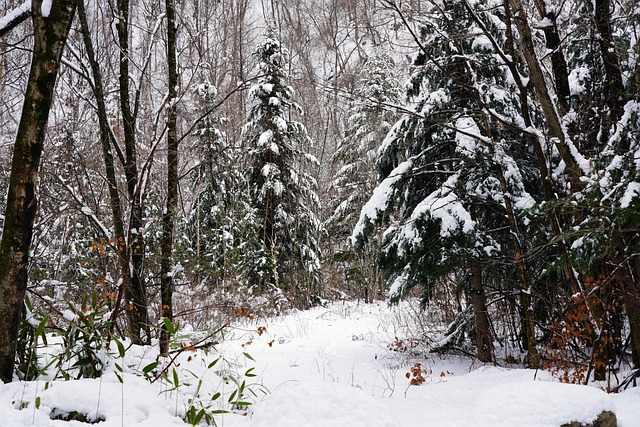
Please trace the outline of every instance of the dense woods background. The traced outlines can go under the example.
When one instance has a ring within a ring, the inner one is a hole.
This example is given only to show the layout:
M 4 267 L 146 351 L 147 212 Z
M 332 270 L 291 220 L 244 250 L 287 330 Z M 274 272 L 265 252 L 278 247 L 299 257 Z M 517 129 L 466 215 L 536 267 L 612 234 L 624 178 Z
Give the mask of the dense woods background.
M 0 21 L 0 207 L 4 227 L 0 257 L 1 321 L 13 325 L 0 339 L 3 380 L 10 380 L 20 328 L 29 328 L 22 305 L 25 289 L 32 310 L 62 319 L 67 306 L 91 294 L 108 310 L 108 327 L 99 333 L 126 333 L 134 343 L 147 343 L 162 332 L 165 351 L 170 328 L 162 319 L 184 319 L 196 327 L 208 326 L 248 312 L 263 315 L 320 304 L 327 300 L 419 297 L 424 307 L 442 314 L 446 337 L 428 350 L 467 352 L 486 362 L 505 357 L 535 368 L 550 367 L 572 373 L 566 380 L 604 379 L 624 367 L 640 368 L 639 198 L 640 192 L 640 10 L 635 0 L 543 1 L 511 0 L 380 1 L 128 0 L 90 2 L 54 0 L 49 13 L 41 2 L 2 1 L 5 18 Z M 30 166 L 32 201 L 18 209 L 11 189 L 22 165 Z M 31 163 L 21 156 L 35 153 L 37 137 L 19 151 L 22 125 L 42 126 L 42 159 Z M 40 59 L 54 77 L 47 88 L 33 71 Z M 52 104 L 38 107 L 49 115 L 30 113 L 32 91 Z M 26 249 L 20 262 L 9 246 L 19 240 Z M 59 59 L 50 47 L 66 45 Z M 22 261 L 25 274 L 12 272 Z

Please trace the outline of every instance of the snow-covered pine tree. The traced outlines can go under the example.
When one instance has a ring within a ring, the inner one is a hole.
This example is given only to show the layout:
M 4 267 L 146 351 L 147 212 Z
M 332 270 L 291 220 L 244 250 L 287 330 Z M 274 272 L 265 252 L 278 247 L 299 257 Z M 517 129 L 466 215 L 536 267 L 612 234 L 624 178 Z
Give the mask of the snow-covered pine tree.
M 478 355 L 483 360 L 491 360 L 491 340 L 484 298 L 483 284 L 500 272 L 506 283 L 520 283 L 516 289 L 504 289 L 513 296 L 519 287 L 525 297 L 519 299 L 523 316 L 516 312 L 516 318 L 528 318 L 520 332 L 525 335 L 532 365 L 537 365 L 531 317 L 527 266 L 521 261 L 526 242 L 523 215 L 536 201 L 529 192 L 536 189 L 530 155 L 526 147 L 526 138 L 511 121 L 519 122 L 519 102 L 513 79 L 489 38 L 493 37 L 498 46 L 506 40 L 499 15 L 501 4 L 489 6 L 481 1 L 471 5 L 463 0 L 446 1 L 444 10 L 434 3 L 422 18 L 420 46 L 408 92 L 415 101 L 414 113 L 401 118 L 393 127 L 379 149 L 378 169 L 383 179 L 363 209 L 352 237 L 356 246 L 361 246 L 376 224 L 388 217 L 394 219 L 384 235 L 382 258 L 392 301 L 403 297 L 417 286 L 426 303 L 443 279 L 456 272 L 463 277 L 475 315 Z M 495 260 L 500 260 L 501 267 L 496 268 Z
M 307 152 L 312 143 L 303 124 L 293 119 L 293 115 L 302 113 L 302 108 L 293 100 L 294 90 L 286 82 L 287 76 L 288 52 L 273 35 L 268 33 L 255 52 L 259 62 L 260 76 L 257 83 L 249 89 L 252 105 L 247 122 L 243 130 L 244 146 L 248 147 L 249 162 L 248 179 L 253 206 L 257 209 L 260 228 L 260 244 L 264 251 L 264 256 L 255 267 L 255 283 L 262 292 L 270 288 L 284 291 L 288 296 L 298 299 L 299 303 L 306 304 L 310 295 L 316 293 L 319 280 L 320 261 L 317 241 L 320 223 L 316 215 L 318 204 L 315 180 L 310 172 L 317 164 L 317 160 Z
M 608 363 L 614 364 L 617 356 L 623 354 L 620 340 L 622 324 L 615 318 L 620 316 L 622 303 L 628 317 L 633 363 L 636 368 L 640 367 L 640 289 L 637 278 L 640 267 L 640 243 L 637 232 L 640 222 L 637 212 L 640 206 L 640 96 L 638 89 L 640 82 L 640 53 L 637 27 L 640 22 L 635 1 L 625 1 L 618 3 L 612 16 L 612 3 L 607 0 L 579 3 L 579 13 L 567 20 L 570 34 L 580 34 L 567 40 L 568 52 L 569 78 L 571 91 L 570 110 L 566 117 L 578 146 L 592 156 L 591 169 L 584 192 L 572 195 L 572 203 L 582 207 L 581 223 L 573 229 L 578 238 L 573 240 L 572 255 L 583 280 L 600 285 L 586 291 L 595 296 L 595 314 L 605 343 L 609 346 L 607 358 Z M 606 374 L 603 365 L 599 372 L 601 380 Z
M 256 261 L 263 258 L 263 249 L 257 244 L 260 220 L 250 198 L 248 183 L 244 168 L 246 159 L 239 145 L 233 141 L 220 129 L 226 120 L 215 108 L 219 101 L 216 88 L 206 77 L 202 82 L 194 85 L 191 92 L 195 114 L 198 119 L 192 137 L 188 141 L 194 144 L 193 151 L 197 153 L 194 165 L 190 168 L 189 197 L 190 204 L 188 213 L 179 224 L 179 250 L 188 280 L 196 285 L 188 291 L 195 293 L 197 303 L 206 307 L 212 305 L 212 295 L 217 307 L 235 307 L 246 302 L 248 284 L 254 273 Z
M 335 250 L 332 260 L 337 263 L 344 262 L 345 280 L 354 282 L 356 289 L 363 290 L 365 299 L 374 298 L 373 292 L 379 291 L 380 275 L 375 262 L 378 249 L 376 244 L 370 245 L 356 257 L 353 256 L 351 247 L 347 239 L 356 224 L 360 210 L 377 184 L 377 178 L 374 172 L 377 155 L 377 149 L 393 124 L 399 117 L 393 107 L 401 102 L 402 95 L 394 60 L 386 53 L 378 48 L 367 60 L 363 68 L 354 93 L 355 99 L 351 107 L 345 136 L 338 144 L 332 159 L 338 170 L 331 186 L 333 191 L 334 209 L 332 216 L 327 220 L 326 225 L 330 238 L 334 239 Z M 370 240 L 379 240 L 380 236 L 370 236 Z
M 197 113 L 203 117 L 194 130 L 194 140 L 198 163 L 192 169 L 192 205 L 186 223 L 189 238 L 185 243 L 191 256 L 196 262 L 193 271 L 198 277 L 194 277 L 198 282 L 204 280 L 211 287 L 217 288 L 223 284 L 225 269 L 225 249 L 232 244 L 229 237 L 229 222 L 233 222 L 232 205 L 234 201 L 234 191 L 238 186 L 237 150 L 229 142 L 219 128 L 224 119 L 218 115 L 214 108 L 217 91 L 214 85 L 206 79 L 201 83 L 194 85 L 192 92 Z

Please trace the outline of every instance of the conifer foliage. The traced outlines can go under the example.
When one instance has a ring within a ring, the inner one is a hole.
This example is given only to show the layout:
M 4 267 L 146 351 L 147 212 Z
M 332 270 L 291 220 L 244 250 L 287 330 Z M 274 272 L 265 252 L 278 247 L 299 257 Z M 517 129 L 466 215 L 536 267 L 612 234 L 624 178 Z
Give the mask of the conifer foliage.
M 0 381 L 13 379 L 15 348 L 26 348 L 23 300 L 31 292 L 34 312 L 65 313 L 67 301 L 92 291 L 110 315 L 103 339 L 122 332 L 135 344 L 147 343 L 165 328 L 164 352 L 168 351 L 171 316 L 199 325 L 323 302 L 320 298 L 414 298 L 442 307 L 442 335 L 429 351 L 461 350 L 487 363 L 504 354 L 531 366 L 574 371 L 576 381 L 600 380 L 631 367 L 640 377 L 640 23 L 637 0 L 411 0 L 283 2 L 185 0 L 175 9 L 173 0 L 95 2 L 10 0 L 0 20 L 0 175 L 2 242 L 0 249 L 0 367 Z M 264 26 L 275 29 L 255 38 Z
M 365 299 L 373 296 L 370 287 L 377 287 L 380 292 L 383 287 L 377 286 L 381 281 L 377 268 L 372 268 L 376 263 L 378 248 L 376 244 L 370 245 L 355 258 L 351 252 L 351 247 L 348 243 L 348 237 L 356 224 L 360 210 L 377 184 L 377 176 L 374 172 L 379 144 L 400 115 L 394 109 L 403 101 L 395 63 L 391 56 L 378 48 L 365 62 L 354 92 L 355 98 L 350 108 L 345 135 L 338 143 L 332 159 L 338 170 L 331 186 L 333 193 L 333 212 L 326 225 L 335 241 L 336 251 L 332 258 L 333 263 L 345 261 L 344 276 L 345 280 L 355 282 L 358 288 L 364 291 Z M 379 240 L 379 236 L 371 236 L 370 241 Z
M 476 333 L 489 332 L 483 289 L 490 287 L 518 308 L 512 316 L 519 320 L 519 343 L 531 367 L 540 367 L 536 323 L 559 314 L 549 302 L 562 296 L 583 294 L 590 277 L 599 277 L 624 299 L 634 366 L 640 366 L 637 267 L 637 216 L 634 208 L 637 198 L 637 99 L 635 59 L 625 64 L 618 51 L 636 57 L 617 36 L 627 31 L 611 16 L 611 4 L 604 0 L 578 8 L 585 14 L 568 28 L 591 28 L 588 50 L 578 48 L 588 40 L 568 30 L 569 62 L 563 57 L 558 24 L 573 20 L 567 11 L 538 1 L 538 11 L 544 20 L 533 24 L 525 6 L 518 0 L 508 3 L 489 1 L 450 0 L 427 3 L 413 36 L 418 47 L 409 93 L 414 102 L 410 112 L 395 124 L 379 148 L 378 168 L 382 180 L 363 209 L 351 239 L 360 248 L 378 224 L 387 222 L 381 255 L 392 300 L 403 297 L 418 287 L 427 303 L 444 278 L 463 275 L 475 313 Z M 583 326 L 592 343 L 590 367 L 594 367 L 594 379 L 603 380 L 607 369 L 613 370 L 617 351 L 608 337 L 620 335 L 619 324 L 607 314 L 605 285 L 598 285 L 582 300 L 589 320 Z M 536 44 L 543 40 L 547 43 L 555 87 L 547 83 Z M 407 12 L 399 2 L 387 1 L 409 27 Z M 489 349 L 477 335 L 477 357 L 489 359 Z M 595 76 L 603 76 L 604 85 L 596 84 Z M 442 341 L 443 346 L 453 342 L 453 336 Z
M 396 68 L 393 60 L 388 54 L 377 50 L 365 63 L 355 91 L 355 100 L 350 109 L 350 115 L 347 122 L 348 126 L 345 137 L 339 142 L 332 158 L 333 162 L 340 166 L 332 185 L 336 192 L 337 205 L 328 223 L 334 224 L 340 229 L 339 234 L 346 237 L 351 231 L 357 220 L 358 214 L 366 199 L 378 182 L 374 173 L 378 146 L 398 117 L 393 107 L 401 103 L 402 96 L 399 82 L 396 77 Z
M 253 206 L 258 210 L 257 219 L 260 225 L 259 233 L 263 256 L 256 260 L 254 281 L 263 288 L 272 287 L 287 291 L 313 291 L 309 287 L 317 282 L 320 265 L 317 238 L 320 225 L 315 213 L 318 205 L 316 182 L 311 172 L 318 162 L 308 151 L 312 143 L 303 124 L 291 117 L 302 113 L 302 109 L 293 99 L 294 93 L 292 87 L 286 84 L 288 52 L 272 34 L 267 34 L 255 53 L 259 61 L 260 79 L 250 90 L 252 106 L 242 135 L 249 152 L 248 178 Z

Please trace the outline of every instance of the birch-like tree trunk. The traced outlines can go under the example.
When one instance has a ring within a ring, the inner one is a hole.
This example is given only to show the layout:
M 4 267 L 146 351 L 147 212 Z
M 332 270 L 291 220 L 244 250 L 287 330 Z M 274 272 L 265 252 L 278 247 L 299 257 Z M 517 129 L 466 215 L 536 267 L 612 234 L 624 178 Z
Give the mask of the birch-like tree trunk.
M 77 0 L 54 0 L 50 6 L 50 11 L 43 10 L 41 0 L 32 0 L 32 15 L 34 38 L 32 60 L 22 113 L 15 141 L 4 228 L 0 245 L 0 378 L 5 382 L 12 381 L 19 323 L 24 316 L 24 300 L 28 279 L 27 270 L 35 216 L 37 211 L 36 185 L 50 109 L 53 101 L 54 89 L 63 51 L 76 8 Z

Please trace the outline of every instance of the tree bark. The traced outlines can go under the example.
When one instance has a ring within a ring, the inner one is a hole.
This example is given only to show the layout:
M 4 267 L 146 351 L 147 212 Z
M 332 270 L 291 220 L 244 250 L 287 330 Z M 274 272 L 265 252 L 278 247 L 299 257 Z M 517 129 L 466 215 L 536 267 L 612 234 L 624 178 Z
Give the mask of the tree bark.
M 630 332 L 630 343 L 632 351 L 632 357 L 633 367 L 637 369 L 640 368 L 640 288 L 638 284 L 638 262 L 637 257 L 627 257 L 624 250 L 625 244 L 637 239 L 636 233 L 627 233 L 632 234 L 626 243 L 623 237 L 624 235 L 620 230 L 616 230 L 613 234 L 612 244 L 616 251 L 613 257 L 612 261 L 615 273 L 615 283 L 621 291 L 625 310 L 628 317 Z
M 618 55 L 616 51 L 611 28 L 611 9 L 612 5 L 610 0 L 595 0 L 595 23 L 599 34 L 598 41 L 605 71 L 604 88 L 604 92 L 608 109 L 609 117 L 605 125 L 606 130 L 603 134 L 603 138 L 608 138 L 611 126 L 621 118 L 624 112 L 625 97 L 625 93 Z
M 559 114 L 549 92 L 542 68 L 536 53 L 531 29 L 521 0 L 510 0 L 513 10 L 513 18 L 520 36 L 520 43 L 523 56 L 527 65 L 531 82 L 533 86 L 549 128 L 549 135 L 565 164 L 571 183 L 571 191 L 576 192 L 584 189 L 585 184 L 581 179 L 583 173 L 570 147 L 571 142 L 567 140 Z
M 96 58 L 92 42 L 83 0 L 78 3 L 78 15 L 83 41 L 93 76 L 92 90 L 96 101 L 96 111 L 98 116 L 100 140 L 102 150 L 113 221 L 114 233 L 113 245 L 118 255 L 118 262 L 122 280 L 114 308 L 111 316 L 112 330 L 115 325 L 120 308 L 120 304 L 123 290 L 131 287 L 130 254 L 126 236 L 120 196 L 117 186 L 117 182 L 114 158 L 112 148 L 117 143 L 111 132 L 108 120 L 101 68 Z
M 172 321 L 173 317 L 172 295 L 173 295 L 172 255 L 178 194 L 178 146 L 176 112 L 177 91 L 178 79 L 177 72 L 176 49 L 175 0 L 166 0 L 167 28 L 167 53 L 168 75 L 168 109 L 167 128 L 168 132 L 167 145 L 167 196 L 165 209 L 162 220 L 163 232 L 161 250 L 161 316 Z M 165 326 L 161 324 L 160 351 L 163 356 L 168 356 L 170 334 Z
M 131 108 L 129 62 L 129 0 L 117 0 L 117 6 L 118 20 L 116 25 L 120 50 L 119 73 L 119 82 L 120 104 L 123 122 L 123 127 L 125 150 L 126 157 L 124 167 L 130 206 L 131 211 L 127 238 L 130 254 L 131 286 L 125 287 L 125 307 L 130 338 L 134 344 L 148 344 L 150 340 L 150 329 L 148 317 L 148 309 L 143 272 L 145 255 L 145 248 L 143 232 L 143 216 L 139 185 L 139 175 L 137 163 L 136 134 L 135 136 L 136 115 Z
M 626 100 L 624 83 L 622 77 L 619 57 L 615 49 L 611 26 L 611 14 L 612 4 L 610 0 L 596 0 L 594 14 L 595 24 L 599 37 L 597 37 L 605 73 L 603 92 L 605 97 L 607 116 L 602 118 L 601 133 L 602 142 L 606 143 L 612 132 L 612 128 L 620 119 L 624 113 L 624 107 Z M 629 321 L 630 333 L 630 340 L 632 351 L 632 361 L 635 368 L 640 367 L 640 287 L 637 280 L 632 263 L 625 255 L 628 251 L 627 243 L 636 240 L 635 233 L 625 233 L 620 230 L 613 230 L 611 245 L 614 253 L 610 259 L 614 266 L 615 276 L 614 285 L 620 290 Z M 626 142 L 621 146 L 615 147 L 619 154 L 628 154 L 630 144 Z M 603 366 L 600 371 L 596 370 L 594 376 L 596 380 L 605 380 L 606 371 Z M 634 224 L 630 224 L 630 229 L 637 229 L 637 220 Z M 627 240 L 625 234 L 631 234 Z
M 510 197 L 510 193 L 507 184 L 502 168 L 498 165 L 497 170 L 497 175 L 500 182 L 504 200 L 506 213 L 514 248 L 514 257 L 517 267 L 520 286 L 521 322 L 521 328 L 524 347 L 527 349 L 529 360 L 529 366 L 534 369 L 540 368 L 540 358 L 536 347 L 535 330 L 535 325 L 532 307 L 531 294 L 531 289 L 526 269 L 525 258 L 525 248 L 521 241 L 521 236 Z
M 557 96 L 561 114 L 566 115 L 569 111 L 569 107 L 570 89 L 568 75 L 568 69 L 565 57 L 561 48 L 561 39 L 557 29 L 556 16 L 556 12 L 547 8 L 547 3 L 543 0 L 536 0 L 536 5 L 542 17 L 548 19 L 551 24 L 543 28 L 546 42 L 546 47 L 552 51 L 551 56 L 551 62 L 554 79 L 556 96 Z
M 488 314 L 485 299 L 482 276 L 482 270 L 480 262 L 476 260 L 471 260 L 471 303 L 474 310 L 477 348 L 477 357 L 482 362 L 491 362 L 494 360 L 493 349 L 493 344 Z
M 32 0 L 32 15 L 34 38 L 32 60 L 21 117 L 14 148 L 4 227 L 0 248 L 0 379 L 5 382 L 12 381 L 19 323 L 24 315 L 24 301 L 27 285 L 28 274 L 27 269 L 34 221 L 37 210 L 36 185 L 49 114 L 53 99 L 53 93 L 63 51 L 76 8 L 77 0 L 55 0 L 51 6 L 50 13 L 48 17 L 42 17 L 42 0 Z
M 529 139 L 532 145 L 538 167 L 540 171 L 543 194 L 545 202 L 545 210 L 553 236 L 556 240 L 557 255 L 561 260 L 561 270 L 564 278 L 573 293 L 578 293 L 582 291 L 580 284 L 567 257 L 569 244 L 565 240 L 560 219 L 552 207 L 553 203 L 558 201 L 553 188 L 553 179 L 547 163 L 547 157 L 538 136 L 530 135 Z M 519 91 L 522 115 L 526 128 L 533 127 L 529 105 L 529 94 L 528 87 L 521 80 L 515 63 L 508 64 Z M 504 0 L 504 6 L 506 19 L 509 50 L 511 57 L 516 58 L 515 39 L 512 29 L 512 15 L 508 0 Z M 532 38 L 528 41 L 532 44 Z M 531 60 L 536 61 L 534 56 Z M 528 25 L 525 20 L 524 25 Z

